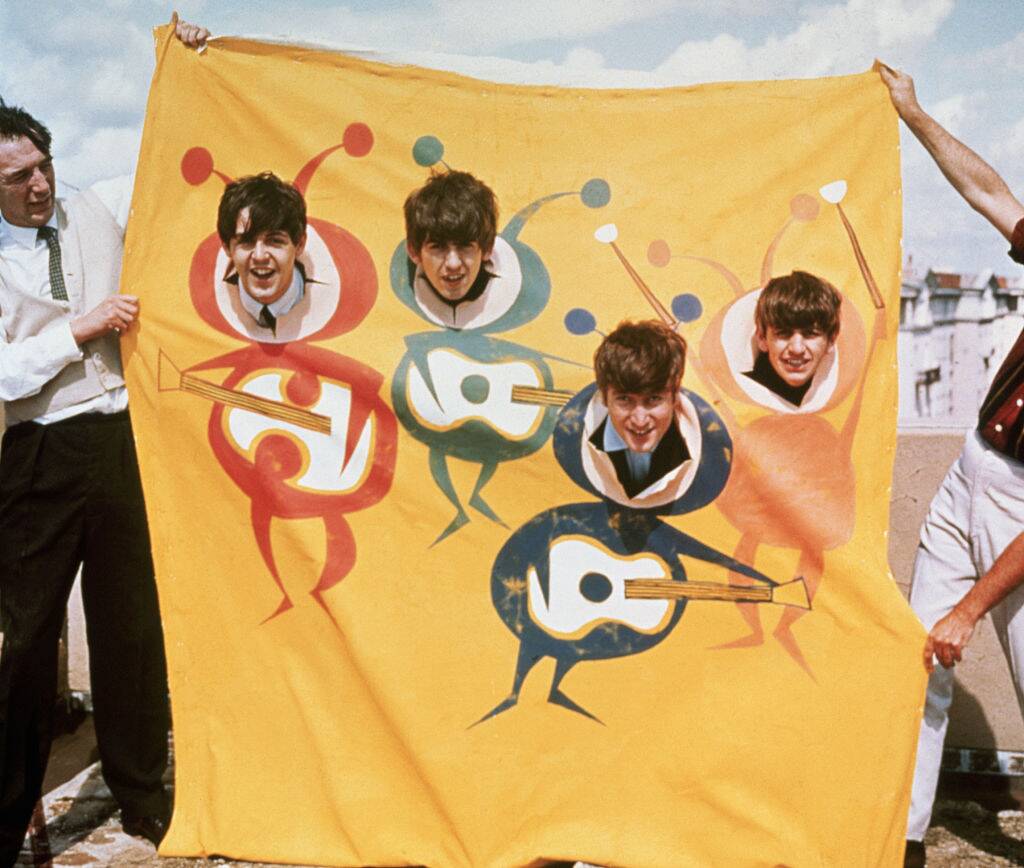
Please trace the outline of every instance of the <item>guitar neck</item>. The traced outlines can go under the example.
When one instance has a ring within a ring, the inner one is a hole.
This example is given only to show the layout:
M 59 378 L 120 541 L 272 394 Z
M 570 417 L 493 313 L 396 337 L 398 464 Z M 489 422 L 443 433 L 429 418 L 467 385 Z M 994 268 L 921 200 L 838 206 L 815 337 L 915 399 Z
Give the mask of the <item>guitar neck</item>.
M 561 390 L 547 389 L 518 385 L 513 385 L 511 392 L 512 401 L 516 403 L 562 407 L 574 396 L 572 392 Z
M 181 390 L 233 408 L 247 410 L 315 432 L 330 434 L 332 423 L 329 417 L 283 402 L 257 396 L 211 383 L 189 374 L 182 374 L 179 387 Z
M 773 588 L 769 586 L 751 586 L 729 585 L 718 583 L 686 581 L 680 582 L 664 579 L 625 579 L 625 598 L 630 599 L 671 599 L 708 600 L 742 602 L 773 602 Z

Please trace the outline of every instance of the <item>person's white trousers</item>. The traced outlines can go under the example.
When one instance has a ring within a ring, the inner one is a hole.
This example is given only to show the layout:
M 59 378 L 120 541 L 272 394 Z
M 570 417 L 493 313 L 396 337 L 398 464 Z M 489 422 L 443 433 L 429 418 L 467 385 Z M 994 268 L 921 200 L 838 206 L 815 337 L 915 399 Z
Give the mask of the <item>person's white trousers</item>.
M 955 606 L 1017 535 L 1024 532 L 1024 463 L 1005 457 L 988 446 L 974 430 L 968 434 L 963 451 L 950 470 L 932 502 L 921 531 L 912 580 L 910 600 L 913 609 L 928 631 Z M 920 732 L 907 834 L 908 839 L 923 840 L 932 812 L 953 692 L 954 670 L 937 665 L 928 683 L 926 704 Z M 1021 709 L 1024 715 L 1024 691 L 1021 679 L 1024 674 L 1024 586 L 1020 586 L 990 613 L 1011 670 Z

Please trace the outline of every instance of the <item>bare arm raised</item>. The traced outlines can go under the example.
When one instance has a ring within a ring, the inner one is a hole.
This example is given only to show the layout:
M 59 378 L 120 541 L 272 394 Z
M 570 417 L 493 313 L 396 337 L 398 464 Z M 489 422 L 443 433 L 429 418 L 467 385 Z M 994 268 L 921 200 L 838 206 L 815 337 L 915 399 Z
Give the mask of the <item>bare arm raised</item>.
M 945 176 L 971 207 L 983 216 L 1011 242 L 1015 227 L 1024 216 L 1024 208 L 997 172 L 971 149 L 958 140 L 922 109 L 917 100 L 912 78 L 908 75 L 878 62 L 876 68 L 889 91 L 892 102 L 901 118 L 930 154 Z M 946 617 L 942 618 L 930 631 L 924 651 L 925 665 L 930 671 L 933 667 L 933 654 L 944 667 L 951 667 L 961 660 L 963 650 L 972 637 L 977 623 L 984 615 L 1024 582 L 1024 533 L 1017 536 Z
M 877 69 L 890 94 L 892 102 L 901 118 L 930 154 L 947 179 L 972 207 L 981 214 L 1009 240 L 1018 221 L 1024 217 L 1024 208 L 995 170 L 971 149 L 958 140 L 922 109 L 917 100 L 912 78 L 908 75 L 878 62 Z

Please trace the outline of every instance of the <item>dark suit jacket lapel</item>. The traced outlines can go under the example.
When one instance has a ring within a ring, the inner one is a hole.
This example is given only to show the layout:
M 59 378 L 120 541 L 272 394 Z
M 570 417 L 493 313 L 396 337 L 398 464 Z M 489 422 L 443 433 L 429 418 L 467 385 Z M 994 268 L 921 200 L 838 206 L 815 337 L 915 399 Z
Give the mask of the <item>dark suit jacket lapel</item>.
M 686 443 L 679 430 L 677 419 L 673 421 L 653 453 L 650 468 L 645 477 L 639 480 L 634 480 L 631 475 L 625 450 L 604 451 L 604 433 L 608 420 L 607 416 L 589 438 L 589 442 L 598 450 L 605 453 L 611 461 L 617 477 L 627 496 L 632 498 L 675 469 L 691 457 Z

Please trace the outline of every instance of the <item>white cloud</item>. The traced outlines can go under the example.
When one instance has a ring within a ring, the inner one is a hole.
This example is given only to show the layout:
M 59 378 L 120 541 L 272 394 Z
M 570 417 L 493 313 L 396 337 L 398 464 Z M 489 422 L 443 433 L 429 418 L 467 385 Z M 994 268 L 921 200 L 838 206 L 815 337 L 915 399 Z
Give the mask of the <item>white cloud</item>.
M 1024 158 L 1024 118 L 1020 118 L 1012 125 L 1007 132 L 996 140 L 993 151 L 996 158 L 1019 165 Z
M 748 70 L 752 61 L 752 52 L 740 39 L 728 34 L 721 34 L 710 40 L 685 42 L 667 59 L 658 67 L 657 72 L 679 83 L 692 83 L 715 80 L 736 80 L 750 77 Z M 774 77 L 771 70 L 762 70 L 758 77 Z
M 603 69 L 605 65 L 604 58 L 600 53 L 584 47 L 575 47 L 568 52 L 565 59 L 564 64 L 567 68 L 582 70 L 582 71 Z
M 135 150 L 153 65 L 152 26 L 167 20 L 166 4 L 159 0 L 131 3 L 121 0 L 105 0 L 100 4 L 11 4 L 1 2 L 4 59 L 0 67 L 0 95 L 12 103 L 23 105 L 53 129 L 59 172 L 71 183 L 84 186 L 111 173 L 111 155 L 119 165 Z M 289 28 L 293 37 L 324 41 L 333 38 L 353 43 L 448 51 L 468 55 L 537 39 L 568 42 L 564 63 L 479 62 L 463 57 L 428 57 L 423 62 L 504 80 L 585 85 L 595 76 L 617 86 L 639 86 L 654 83 L 650 74 L 606 72 L 601 54 L 572 42 L 576 39 L 647 19 L 673 9 L 695 4 L 698 0 L 649 0 L 641 5 L 628 0 L 524 0 L 517 4 L 482 4 L 472 0 L 434 0 L 428 5 L 398 4 L 383 12 L 377 3 L 312 11 L 306 0 L 283 0 L 272 8 L 239 3 L 208 4 L 202 0 L 192 0 L 179 6 L 183 18 L 208 24 L 215 33 L 251 33 Z
M 153 63 L 153 45 L 149 22 L 164 19 L 164 4 L 152 2 L 126 4 L 118 0 L 107 0 L 102 4 L 13 4 L 3 9 L 3 62 L 0 66 L 0 93 L 6 101 L 23 106 L 52 129 L 58 172 L 67 182 L 80 186 L 130 167 L 138 140 Z
M 863 15 L 871 21 L 868 31 L 877 35 L 879 49 L 887 53 L 891 50 L 898 51 L 907 46 L 918 46 L 923 38 L 930 38 L 941 23 L 953 12 L 954 0 L 894 0 L 894 2 L 882 2 L 849 4 L 847 20 L 842 21 L 844 27 L 855 26 L 855 18 Z
M 805 77 L 862 71 L 869 68 L 876 54 L 885 53 L 886 59 L 898 64 L 928 42 L 953 9 L 953 0 L 848 0 L 844 4 L 804 7 L 799 25 L 787 34 L 768 38 L 752 46 L 725 33 L 709 40 L 684 42 L 656 71 L 680 83 L 736 79 Z
M 120 12 L 141 6 L 146 6 L 150 9 L 153 10 L 151 14 L 158 16 L 165 14 L 168 4 L 162 0 L 105 0 L 105 4 L 108 9 L 114 12 Z M 169 20 L 171 15 L 167 14 L 165 20 Z
M 144 104 L 148 90 L 149 76 L 138 75 L 138 67 L 122 61 L 108 58 L 98 62 L 83 86 L 88 102 L 88 107 L 96 111 L 134 111 Z
M 976 116 L 965 94 L 955 94 L 936 103 L 930 107 L 929 112 L 941 125 L 958 138 L 965 135 L 964 129 Z
M 519 0 L 515 3 L 483 3 L 478 0 L 433 0 L 427 7 L 397 5 L 386 12 L 375 6 L 361 9 L 348 6 L 318 10 L 316 16 L 310 16 L 308 6 L 300 0 L 283 0 L 271 7 L 220 17 L 217 32 L 264 33 L 278 38 L 323 41 L 380 48 L 465 54 L 472 55 L 493 52 L 536 40 L 581 39 L 636 22 L 643 22 L 672 10 L 692 6 L 696 0 L 646 0 L 642 4 L 629 0 Z M 217 8 L 210 8 L 211 16 L 217 16 Z
M 434 52 L 418 52 L 405 50 L 385 51 L 362 51 L 346 48 L 351 53 L 380 62 L 410 64 L 449 71 L 494 82 L 593 88 L 644 88 L 668 86 L 669 82 L 653 73 L 640 70 L 626 70 L 604 67 L 601 53 L 584 48 L 571 49 L 562 63 L 547 61 L 525 62 L 490 56 L 453 55 Z
M 116 115 L 137 117 L 144 104 L 146 90 L 152 67 L 153 47 L 148 30 L 127 20 L 112 29 L 109 20 L 92 9 L 73 5 L 57 15 L 51 6 L 40 4 L 39 22 L 27 14 L 21 22 L 9 13 L 6 28 L 12 32 L 3 39 L 4 62 L 0 77 L 0 91 L 8 100 L 25 106 L 46 121 L 49 113 L 39 106 L 75 107 L 79 110 L 97 113 L 93 123 L 107 123 Z
M 1024 70 L 1024 30 L 1008 41 L 986 51 L 984 61 L 987 65 L 1007 71 L 1019 71 Z
M 978 153 L 1000 173 L 1011 187 L 1020 193 L 1020 183 L 1024 181 L 1024 120 L 1015 113 L 1007 110 L 1006 102 L 998 95 L 981 89 L 953 94 L 926 107 L 928 112 L 947 130 Z M 916 171 L 919 166 L 927 166 L 927 171 L 936 178 L 940 178 L 925 149 L 907 135 L 911 142 L 904 152 L 905 172 Z
M 943 176 L 928 153 L 905 128 L 901 128 L 905 224 L 904 250 L 922 264 L 948 263 L 952 270 L 976 270 L 992 266 L 999 274 L 1014 274 L 1018 271 L 1005 256 L 1006 244 L 1001 235 L 982 217 L 974 212 Z M 954 95 L 928 108 L 932 116 L 994 165 L 1011 187 L 1015 187 L 1014 169 L 1024 154 L 1024 120 L 1017 122 L 1003 138 L 993 138 L 1000 134 L 986 123 L 983 111 L 990 99 L 984 91 Z
M 90 183 L 100 178 L 130 173 L 135 167 L 142 133 L 136 126 L 126 127 L 103 127 L 93 131 L 78 142 L 74 152 L 55 161 L 61 176 L 71 183 L 80 186 L 84 177 Z
M 725 79 L 799 77 L 865 70 L 877 52 L 900 65 L 931 39 L 951 11 L 954 0 L 848 0 L 798 7 L 797 0 L 726 0 L 711 4 L 698 0 L 524 0 L 516 4 L 481 3 L 476 0 L 433 0 L 425 5 L 355 3 L 311 12 L 305 0 L 283 0 L 272 6 L 186 0 L 178 6 L 183 17 L 210 26 L 215 33 L 279 33 L 284 26 L 292 39 L 396 47 L 403 59 L 501 81 L 588 86 L 642 87 Z M 131 168 L 137 151 L 152 60 L 151 26 L 169 18 L 163 0 L 103 0 L 103 4 L 8 4 L 2 1 L 4 62 L 0 65 L 0 94 L 38 114 L 54 131 L 59 175 L 78 186 Z M 754 42 L 723 33 L 708 39 L 686 41 L 655 71 L 609 69 L 601 53 L 581 44 L 586 39 L 622 28 L 658 27 L 660 15 L 726 25 L 739 18 L 769 20 L 776 33 Z M 465 56 L 487 52 L 513 54 L 510 47 L 536 40 L 561 43 L 562 61 L 524 62 Z M 919 149 L 908 153 L 907 187 L 924 192 L 925 205 L 945 182 Z M 957 96 L 932 109 L 953 130 L 973 124 L 977 115 L 970 99 Z M 1024 125 L 1011 131 L 1003 147 L 1024 155 Z M 942 228 L 922 224 L 922 230 L 931 237 Z M 410 49 L 449 54 L 416 55 Z
M 438 0 L 435 7 L 448 23 L 447 28 L 461 29 L 463 38 L 472 39 L 475 33 L 482 48 L 513 44 L 538 39 L 579 38 L 605 31 L 629 22 L 649 19 L 680 5 L 676 0 L 646 0 L 642 4 L 631 0 L 518 0 L 514 3 L 493 4 L 489 9 L 476 0 Z

